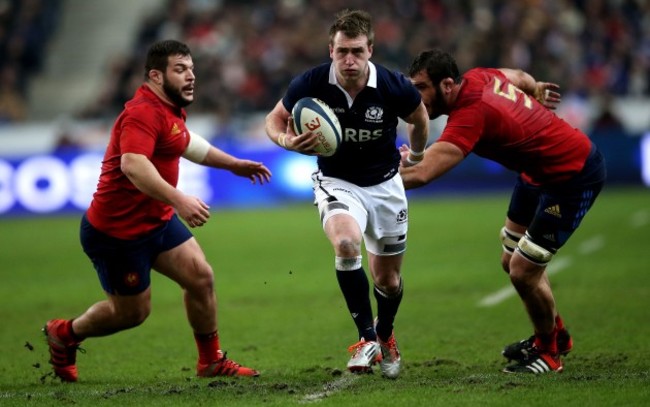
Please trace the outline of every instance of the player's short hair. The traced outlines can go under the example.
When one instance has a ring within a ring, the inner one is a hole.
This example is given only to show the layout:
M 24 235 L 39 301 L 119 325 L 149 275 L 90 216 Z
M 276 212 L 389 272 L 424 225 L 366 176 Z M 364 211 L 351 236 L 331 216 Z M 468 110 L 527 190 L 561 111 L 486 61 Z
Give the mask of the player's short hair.
M 455 60 L 450 54 L 439 49 L 431 49 L 420 53 L 413 61 L 408 69 L 409 76 L 412 77 L 424 69 L 432 83 L 435 85 L 439 84 L 442 80 L 449 77 L 453 78 L 456 83 L 460 82 L 460 76 L 458 67 Z
M 368 12 L 361 10 L 355 10 L 345 9 L 336 14 L 334 23 L 330 26 L 329 34 L 330 44 L 333 44 L 333 39 L 337 32 L 341 32 L 351 38 L 355 38 L 361 35 L 366 35 L 368 39 L 368 46 L 372 46 L 374 42 L 374 30 L 372 24 L 372 18 Z
M 168 64 L 169 57 L 177 55 L 186 56 L 192 56 L 189 47 L 184 43 L 174 40 L 164 40 L 152 44 L 148 50 L 145 65 L 145 79 L 149 78 L 149 71 L 153 69 L 165 72 Z

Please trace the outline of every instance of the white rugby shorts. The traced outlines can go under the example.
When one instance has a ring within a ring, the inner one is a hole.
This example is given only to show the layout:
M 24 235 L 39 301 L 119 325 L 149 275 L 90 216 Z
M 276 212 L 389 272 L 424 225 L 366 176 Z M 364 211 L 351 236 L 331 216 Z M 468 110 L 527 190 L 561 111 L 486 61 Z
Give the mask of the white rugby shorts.
M 334 215 L 344 213 L 354 218 L 363 234 L 366 250 L 376 255 L 394 255 L 402 253 L 406 250 L 406 238 L 408 227 L 408 205 L 405 191 L 401 177 L 398 173 L 392 178 L 377 185 L 366 187 L 361 187 L 337 178 L 324 176 L 318 171 L 312 174 L 314 197 L 314 203 L 318 208 L 323 228 L 328 220 Z

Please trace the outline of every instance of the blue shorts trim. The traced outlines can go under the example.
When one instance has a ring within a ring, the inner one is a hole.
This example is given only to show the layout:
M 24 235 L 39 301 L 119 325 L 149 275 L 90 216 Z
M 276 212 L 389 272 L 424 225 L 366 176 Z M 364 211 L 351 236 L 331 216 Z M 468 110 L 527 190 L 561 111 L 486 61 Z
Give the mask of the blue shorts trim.
M 527 226 L 527 232 L 535 243 L 554 253 L 567 242 L 569 238 L 578 227 L 603 187 L 606 177 L 605 160 L 594 144 L 581 172 L 567 182 L 550 186 L 535 186 L 525 182 L 519 177 L 513 190 L 507 215 L 510 220 L 518 224 Z
M 81 220 L 80 229 L 80 239 L 83 249 L 93 264 L 103 288 L 106 292 L 115 295 L 136 295 L 146 290 L 150 285 L 150 272 L 158 254 L 178 246 L 193 237 L 190 231 L 175 215 L 166 223 L 143 238 L 132 240 L 125 240 L 112 237 L 101 232 L 92 226 L 84 215 Z

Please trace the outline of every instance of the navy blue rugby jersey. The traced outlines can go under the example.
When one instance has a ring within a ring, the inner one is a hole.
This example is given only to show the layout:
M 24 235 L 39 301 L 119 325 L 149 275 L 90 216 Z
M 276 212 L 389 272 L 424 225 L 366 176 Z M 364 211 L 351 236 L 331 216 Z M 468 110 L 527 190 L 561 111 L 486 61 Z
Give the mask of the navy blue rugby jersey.
M 338 151 L 332 157 L 318 157 L 318 166 L 324 175 L 339 178 L 360 186 L 369 186 L 378 184 L 392 178 L 398 171 L 400 155 L 396 145 L 398 118 L 405 118 L 417 108 L 421 101 L 420 94 L 403 74 L 391 71 L 380 65 L 369 63 L 370 73 L 367 85 L 352 101 L 344 90 L 337 84 L 333 64 L 326 63 L 315 67 L 294 78 L 291 82 L 282 100 L 284 106 L 289 112 L 298 100 L 304 97 L 313 97 L 321 99 L 333 109 L 340 121 L 343 139 Z

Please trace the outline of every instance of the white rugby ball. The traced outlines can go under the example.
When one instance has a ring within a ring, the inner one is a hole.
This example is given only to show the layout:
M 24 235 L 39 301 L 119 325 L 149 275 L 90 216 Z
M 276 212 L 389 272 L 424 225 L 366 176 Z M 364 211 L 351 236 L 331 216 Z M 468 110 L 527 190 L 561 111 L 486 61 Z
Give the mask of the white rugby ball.
M 307 131 L 311 131 L 317 134 L 319 142 L 315 149 L 321 156 L 329 157 L 333 155 L 337 150 L 341 143 L 342 135 L 342 131 L 337 117 L 333 110 L 324 102 L 316 98 L 306 97 L 297 101 L 292 110 L 292 114 L 294 122 L 294 130 L 297 134 L 301 134 Z

